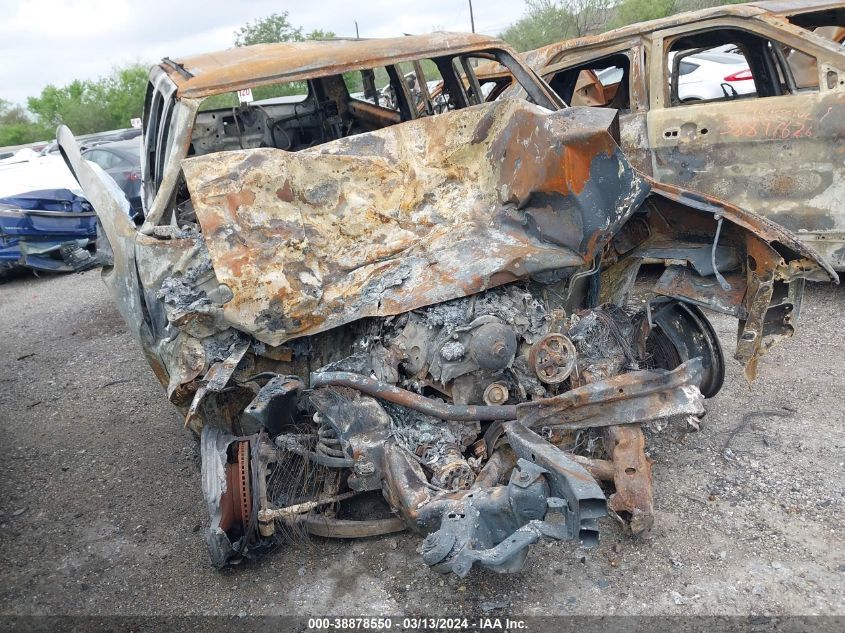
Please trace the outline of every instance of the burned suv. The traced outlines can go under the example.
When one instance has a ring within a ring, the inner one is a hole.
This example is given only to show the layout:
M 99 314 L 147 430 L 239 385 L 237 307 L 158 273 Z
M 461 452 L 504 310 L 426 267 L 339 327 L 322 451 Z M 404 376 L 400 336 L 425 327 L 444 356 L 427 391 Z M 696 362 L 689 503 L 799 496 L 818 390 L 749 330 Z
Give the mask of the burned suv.
M 525 54 L 525 59 L 568 104 L 615 108 L 620 111 L 621 145 L 636 168 L 660 181 L 732 200 L 792 230 L 824 256 L 836 270 L 845 270 L 845 163 L 842 152 L 845 130 L 845 2 L 832 0 L 788 0 L 716 7 L 636 24 L 603 34 L 557 43 Z
M 735 207 L 656 183 L 636 172 L 619 149 L 616 113 L 603 109 L 563 108 L 552 92 L 501 41 L 473 35 L 438 34 L 382 40 L 264 45 L 163 62 L 151 71 L 144 117 L 145 224 L 137 231 L 124 211 L 126 199 L 100 168 L 82 159 L 68 129 L 58 131 L 63 152 L 99 215 L 105 281 L 172 403 L 185 414 L 185 426 L 201 437 L 202 486 L 211 519 L 205 538 L 215 565 L 259 556 L 292 535 L 354 538 L 410 529 L 423 533 L 422 560 L 436 569 L 465 575 L 475 563 L 500 571 L 517 571 L 537 539 L 572 539 L 586 547 L 598 542 L 597 519 L 612 511 L 639 534 L 653 523 L 651 461 L 644 452 L 644 426 L 702 415 L 704 398 L 717 394 L 723 378 L 723 352 L 701 308 L 735 316 L 739 322 L 736 355 L 752 378 L 760 355 L 795 328 L 805 279 L 830 281 L 836 274 L 784 229 Z M 507 67 L 530 98 L 486 103 L 473 69 L 478 61 L 495 61 Z M 643 264 L 662 270 L 636 305 L 628 300 Z M 427 87 L 442 80 L 438 111 Z

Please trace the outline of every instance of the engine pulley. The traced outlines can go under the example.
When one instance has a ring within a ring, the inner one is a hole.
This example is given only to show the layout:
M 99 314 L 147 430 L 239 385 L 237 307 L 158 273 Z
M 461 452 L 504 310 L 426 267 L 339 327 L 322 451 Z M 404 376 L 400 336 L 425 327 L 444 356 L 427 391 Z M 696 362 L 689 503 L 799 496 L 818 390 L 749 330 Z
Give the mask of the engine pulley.
M 551 333 L 544 336 L 534 344 L 530 352 L 529 360 L 539 380 L 546 384 L 558 384 L 569 378 L 576 365 L 577 353 L 575 346 L 567 336 L 559 333 Z

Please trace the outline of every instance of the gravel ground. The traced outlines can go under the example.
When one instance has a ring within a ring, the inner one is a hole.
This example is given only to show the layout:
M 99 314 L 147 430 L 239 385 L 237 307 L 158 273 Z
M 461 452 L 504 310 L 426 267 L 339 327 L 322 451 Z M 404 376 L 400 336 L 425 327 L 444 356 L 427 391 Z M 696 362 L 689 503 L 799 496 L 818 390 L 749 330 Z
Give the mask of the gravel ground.
M 647 537 L 632 541 L 612 519 L 603 520 L 601 546 L 585 554 L 566 542 L 534 546 L 524 572 L 506 577 L 475 569 L 465 580 L 432 573 L 415 553 L 420 538 L 409 534 L 352 542 L 320 540 L 283 548 L 261 562 L 218 572 L 210 567 L 200 532 L 205 521 L 194 444 L 124 326 L 95 270 L 81 275 L 22 277 L 0 284 L 0 492 L 0 614 L 396 614 L 454 615 L 631 614 L 845 614 L 845 512 L 845 412 L 845 287 L 809 287 L 799 334 L 762 360 L 759 379 L 749 387 L 736 363 L 731 363 L 725 389 L 710 402 L 700 433 L 651 438 L 657 511 L 656 527 Z M 728 318 L 713 320 L 727 350 L 732 351 L 736 328 Z M 747 412 L 780 411 L 747 419 Z

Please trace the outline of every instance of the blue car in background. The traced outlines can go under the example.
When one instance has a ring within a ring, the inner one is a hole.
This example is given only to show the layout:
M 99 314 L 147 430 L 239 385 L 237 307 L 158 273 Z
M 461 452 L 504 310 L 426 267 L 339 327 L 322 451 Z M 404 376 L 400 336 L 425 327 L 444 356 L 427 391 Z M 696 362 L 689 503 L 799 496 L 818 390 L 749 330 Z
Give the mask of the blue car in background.
M 57 143 L 48 143 L 39 153 L 30 148 L 21 149 L 0 160 L 0 276 L 11 269 L 25 267 L 40 271 L 80 271 L 99 264 L 94 256 L 98 221 L 92 207 L 83 196 L 78 184 L 60 155 Z M 113 178 L 130 202 L 129 215 L 138 224 L 144 219 L 141 198 L 142 186 L 140 168 L 140 130 L 126 129 L 85 136 L 85 158 L 96 164 Z
M 13 268 L 22 266 L 41 271 L 67 272 L 84 270 L 98 265 L 92 254 L 96 237 L 96 216 L 90 204 L 84 198 L 68 189 L 61 188 L 36 191 L 0 198 L 0 275 Z
M 31 151 L 22 151 L 9 158 L 0 161 L 0 276 L 12 269 L 24 267 L 39 271 L 63 272 L 84 270 L 96 266 L 98 262 L 94 256 L 97 230 L 97 221 L 93 208 L 83 195 L 77 183 L 60 154 L 39 155 Z

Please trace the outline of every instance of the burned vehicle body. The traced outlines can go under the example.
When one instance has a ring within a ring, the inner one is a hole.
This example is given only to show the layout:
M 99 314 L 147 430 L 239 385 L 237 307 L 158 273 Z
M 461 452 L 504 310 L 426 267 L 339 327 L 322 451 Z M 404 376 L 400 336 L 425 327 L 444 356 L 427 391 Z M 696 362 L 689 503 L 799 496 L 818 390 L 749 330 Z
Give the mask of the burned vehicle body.
M 531 544 L 542 538 L 571 539 L 587 547 L 597 542 L 597 521 L 609 508 L 639 534 L 652 524 L 651 462 L 644 452 L 643 424 L 698 415 L 721 384 L 725 359 L 699 306 L 736 316 L 740 323 L 736 356 L 753 376 L 760 354 L 794 330 L 804 280 L 836 278 L 819 258 L 782 228 L 732 206 L 654 183 L 631 168 L 618 146 L 616 113 L 600 109 L 566 108 L 497 40 L 472 35 L 438 34 L 389 40 L 259 46 L 164 63 L 152 70 L 145 119 L 147 218 L 138 232 L 128 220 L 119 190 L 81 158 L 68 129 L 59 129 L 60 146 L 95 208 L 114 258 L 102 276 L 172 402 L 185 414 L 185 425 L 201 437 L 202 485 L 211 521 L 205 537 L 216 566 L 259 555 L 294 533 L 343 538 L 376 535 L 409 528 L 426 535 L 420 550 L 425 563 L 464 576 L 476 563 L 501 572 L 520 569 Z M 293 106 L 287 103 L 199 111 L 202 101 L 212 95 L 279 82 L 307 81 L 307 96 Z M 470 61 L 474 56 L 506 65 L 531 97 L 484 103 Z M 452 111 L 436 115 L 408 94 L 402 63 L 438 71 Z M 665 264 L 665 272 L 642 310 L 626 305 L 632 285 L 643 262 Z M 383 67 L 398 97 L 395 111 L 380 104 L 371 69 Z M 348 76 L 361 71 L 367 101 L 353 98 Z M 615 489 L 608 504 L 600 479 Z
M 798 234 L 801 239 L 816 248 L 837 270 L 845 270 L 845 161 L 842 154 L 845 136 L 845 3 L 817 0 L 809 2 L 774 1 L 717 7 L 628 26 L 607 33 L 561 42 L 525 54 L 525 59 L 567 103 L 620 109 L 621 145 L 634 166 L 657 180 L 724 199 L 761 214 Z M 696 69 L 696 55 L 719 60 L 731 56 L 747 66 L 737 74 L 726 64 L 717 98 L 683 96 L 684 80 Z M 736 85 L 748 84 L 751 90 L 737 91 Z

